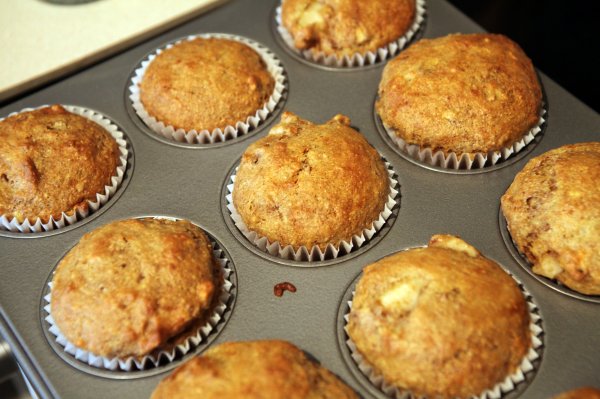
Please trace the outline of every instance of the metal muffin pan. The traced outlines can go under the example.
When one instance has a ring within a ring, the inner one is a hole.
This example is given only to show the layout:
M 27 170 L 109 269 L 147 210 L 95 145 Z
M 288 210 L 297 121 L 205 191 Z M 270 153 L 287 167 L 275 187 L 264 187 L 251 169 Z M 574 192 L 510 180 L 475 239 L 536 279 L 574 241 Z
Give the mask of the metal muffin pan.
M 514 274 L 534 297 L 544 321 L 544 354 L 533 379 L 507 397 L 546 398 L 564 390 L 584 385 L 600 385 L 600 305 L 562 294 L 541 283 L 518 264 L 503 240 L 498 221 L 499 200 L 517 173 L 531 157 L 565 144 L 599 139 L 600 116 L 540 73 L 546 94 L 547 127 L 534 148 L 506 165 L 475 174 L 441 173 L 404 159 L 378 131 L 373 115 L 373 103 L 384 65 L 341 72 L 323 69 L 299 61 L 282 47 L 271 24 L 277 1 L 236 0 L 118 55 L 1 107 L 0 115 L 43 104 L 59 103 L 79 105 L 99 111 L 115 122 L 124 131 L 135 154 L 135 168 L 131 162 L 123 185 L 107 205 L 83 223 L 33 239 L 21 239 L 25 235 L 0 234 L 0 332 L 10 344 L 19 363 L 40 397 L 85 398 L 148 398 L 158 383 L 170 370 L 134 379 L 107 378 L 79 370 L 58 356 L 46 338 L 40 312 L 47 278 L 64 253 L 89 231 L 114 220 L 147 215 L 169 215 L 190 220 L 204 227 L 223 247 L 236 269 L 237 283 L 236 303 L 227 323 L 210 345 L 233 340 L 280 338 L 295 343 L 344 380 L 366 399 L 374 394 L 357 379 L 345 360 L 338 339 L 338 313 L 347 289 L 364 266 L 384 256 L 406 248 L 424 245 L 434 233 L 457 234 Z M 227 212 L 223 211 L 223 190 L 230 173 L 249 144 L 265 134 L 280 118 L 272 117 L 248 135 L 213 146 L 197 147 L 170 145 L 151 136 L 128 106 L 127 90 L 132 70 L 146 54 L 178 37 L 205 32 L 222 32 L 245 36 L 268 46 L 282 61 L 289 83 L 284 108 L 321 124 L 339 112 L 348 116 L 369 142 L 390 162 L 399 179 L 401 201 L 395 221 L 386 234 L 357 251 L 323 267 L 294 267 L 250 250 L 244 237 L 229 225 Z M 423 37 L 436 37 L 455 32 L 479 32 L 480 28 L 443 0 L 429 0 Z M 272 287 L 285 280 L 294 284 L 298 291 L 275 297 Z

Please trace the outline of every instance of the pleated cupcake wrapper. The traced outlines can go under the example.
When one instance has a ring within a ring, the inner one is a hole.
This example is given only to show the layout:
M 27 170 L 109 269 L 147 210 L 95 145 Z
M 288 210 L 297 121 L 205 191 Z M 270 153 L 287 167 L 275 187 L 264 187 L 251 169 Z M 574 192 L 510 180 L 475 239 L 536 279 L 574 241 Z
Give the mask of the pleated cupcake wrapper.
M 508 376 L 502 381 L 479 395 L 470 397 L 473 399 L 498 399 L 516 389 L 517 385 L 525 380 L 525 374 L 535 369 L 533 362 L 540 357 L 539 351 L 543 344 L 541 337 L 543 330 L 540 326 L 541 317 L 537 312 L 538 308 L 531 295 L 519 281 L 515 277 L 510 275 L 515 279 L 525 298 L 529 309 L 530 323 L 529 327 L 531 334 L 531 346 L 523 359 L 516 372 Z M 349 313 L 345 313 L 344 318 L 345 324 L 344 329 L 348 338 L 346 342 L 351 354 L 352 358 L 361 372 L 366 376 L 373 385 L 390 398 L 397 399 L 429 399 L 425 396 L 418 396 L 407 390 L 398 388 L 386 382 L 383 376 L 377 373 L 375 370 L 359 352 L 354 343 L 349 337 L 347 329 L 347 324 L 349 320 Z M 348 302 L 349 312 L 352 308 L 352 299 Z M 353 290 L 352 297 L 356 294 Z
M 136 69 L 129 88 L 132 105 L 137 114 L 148 127 L 156 133 L 178 142 L 193 144 L 210 144 L 222 142 L 247 134 L 251 130 L 257 127 L 269 117 L 281 99 L 285 90 L 285 84 L 286 80 L 281 62 L 268 48 L 257 42 L 241 36 L 226 34 L 211 33 L 207 34 L 192 35 L 157 50 L 142 61 L 140 67 Z M 198 38 L 213 38 L 233 40 L 248 46 L 260 55 L 275 83 L 273 92 L 265 104 L 252 115 L 248 116 L 245 121 L 239 121 L 234 125 L 230 125 L 210 131 L 206 129 L 200 131 L 179 129 L 158 120 L 147 112 L 140 99 L 140 85 L 147 68 L 154 59 L 165 50 L 184 41 L 190 41 Z
M 60 219 L 55 219 L 52 215 L 46 224 L 39 218 L 33 220 L 25 219 L 21 224 L 16 217 L 11 218 L 5 215 L 0 215 L 0 229 L 13 232 L 30 233 L 37 233 L 62 228 L 83 219 L 96 211 L 105 204 L 114 194 L 122 182 L 125 172 L 127 164 L 128 152 L 127 143 L 124 138 L 124 134 L 119 129 L 113 122 L 103 115 L 95 111 L 76 106 L 62 105 L 67 111 L 84 117 L 98 124 L 102 127 L 114 138 L 118 145 L 120 154 L 120 163 L 117 167 L 115 173 L 111 178 L 111 184 L 105 186 L 103 193 L 96 193 L 96 201 L 87 200 L 88 208 L 79 207 L 74 211 L 69 214 L 62 212 Z M 44 105 L 36 108 L 26 108 L 18 112 L 11 113 L 7 116 L 12 116 L 21 113 L 35 110 L 48 106 Z
M 304 246 L 295 249 L 292 245 L 282 247 L 278 241 L 270 242 L 265 236 L 260 236 L 257 232 L 249 230 L 234 206 L 232 197 L 236 175 L 232 174 L 230 182 L 227 187 L 229 193 L 226 197 L 227 201 L 227 205 L 230 215 L 236 226 L 243 235 L 257 247 L 261 250 L 270 254 L 287 260 L 304 261 L 320 261 L 337 258 L 359 248 L 368 241 L 381 229 L 392 214 L 392 210 L 397 202 L 398 191 L 396 188 L 399 184 L 393 176 L 395 175 L 390 163 L 386 162 L 385 163 L 388 174 L 389 186 L 390 191 L 383 210 L 369 228 L 363 230 L 361 234 L 352 236 L 348 241 L 342 240 L 336 245 L 329 244 L 325 250 L 321 250 L 319 246 L 315 245 L 310 249 Z
M 463 170 L 479 169 L 497 164 L 499 162 L 504 161 L 521 150 L 534 140 L 535 136 L 542 131 L 541 127 L 545 121 L 546 110 L 543 103 L 539 113 L 539 119 L 535 126 L 528 131 L 522 138 L 510 146 L 497 151 L 465 153 L 458 155 L 452 151 L 446 154 L 442 151 L 434 151 L 430 148 L 420 146 L 416 144 L 409 144 L 404 140 L 396 135 L 395 130 L 381 122 L 387 134 L 390 138 L 401 150 L 412 158 L 423 163 L 448 169 Z
M 277 30 L 283 40 L 290 49 L 304 58 L 315 63 L 327 66 L 344 68 L 361 67 L 372 65 L 393 57 L 399 53 L 413 38 L 420 28 L 425 18 L 425 0 L 416 0 L 416 5 L 414 21 L 405 34 L 384 46 L 379 48 L 375 51 L 371 51 L 364 53 L 355 53 L 352 55 L 347 55 L 339 56 L 335 54 L 328 55 L 324 53 L 310 49 L 306 50 L 300 50 L 295 47 L 293 38 L 289 31 L 285 28 L 282 22 L 282 15 L 281 4 L 276 8 L 275 19 Z
M 71 355 L 76 359 L 93 367 L 115 371 L 130 371 L 143 370 L 156 367 L 165 362 L 171 362 L 179 355 L 183 356 L 199 346 L 213 330 L 223 319 L 231 293 L 232 284 L 229 277 L 232 272 L 228 265 L 228 259 L 224 257 L 223 250 L 213 250 L 214 256 L 222 268 L 224 280 L 219 300 L 206 324 L 195 331 L 181 343 L 168 350 L 162 350 L 158 349 L 147 355 L 140 358 L 133 357 L 123 358 L 110 358 L 99 356 L 77 347 L 66 338 L 55 323 L 51 313 L 51 292 L 43 298 L 48 303 L 43 307 L 46 314 L 45 320 L 50 324 L 49 330 L 56 338 L 56 342 L 63 347 L 65 352 Z M 48 282 L 50 289 L 52 289 L 52 282 Z

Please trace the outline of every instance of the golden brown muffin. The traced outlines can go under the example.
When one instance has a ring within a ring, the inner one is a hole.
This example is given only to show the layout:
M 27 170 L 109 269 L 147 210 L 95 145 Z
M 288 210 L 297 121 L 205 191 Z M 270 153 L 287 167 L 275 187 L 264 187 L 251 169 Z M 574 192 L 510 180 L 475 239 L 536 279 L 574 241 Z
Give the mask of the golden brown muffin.
M 140 357 L 163 345 L 172 338 L 183 332 L 190 324 L 205 316 L 211 307 L 221 284 L 222 275 L 214 259 L 210 242 L 202 230 L 189 222 L 148 219 L 130 219 L 107 224 L 83 236 L 79 243 L 65 256 L 58 266 L 53 279 L 51 313 L 61 332 L 76 346 L 101 356 L 124 358 L 130 356 Z
M 88 207 L 87 200 L 96 201 L 96 193 L 104 194 L 104 187 L 111 184 L 111 177 L 116 175 L 116 169 L 119 164 L 119 151 L 117 143 L 105 129 L 91 120 L 69 112 L 59 105 L 54 105 L 32 111 L 20 113 L 0 121 L 0 215 L 5 215 L 10 219 L 14 217 L 21 223 L 27 218 L 33 223 L 38 217 L 46 224 L 52 215 L 56 219 L 60 219 L 62 212 L 72 215 L 77 209 L 84 210 Z
M 356 394 L 330 371 L 309 360 L 301 350 L 289 342 L 276 340 L 263 340 L 265 341 L 227 342 L 214 347 L 180 367 L 172 374 L 161 382 L 152 395 L 152 399 L 175 399 L 179 398 L 194 399 L 218 399 L 233 398 L 258 399 L 359 399 Z
M 260 55 L 247 45 L 232 40 L 212 38 L 197 38 L 179 43 L 159 54 L 149 65 L 140 84 L 140 99 L 147 112 L 158 120 L 177 129 L 201 131 L 205 129 L 211 131 L 217 128 L 223 129 L 229 125 L 234 125 L 239 121 L 244 121 L 262 107 L 272 94 L 275 82 Z
M 366 267 L 363 275 L 357 285 L 347 328 L 348 334 L 362 355 L 387 382 L 401 389 L 408 389 L 418 396 L 450 398 L 478 395 L 502 381 L 517 370 L 531 344 L 528 308 L 523 296 L 514 280 L 495 263 L 482 256 L 476 249 L 457 237 L 446 235 L 433 235 L 427 248 L 418 248 L 396 253 Z
M 309 0 L 284 0 L 282 6 L 282 23 L 294 40 L 294 45 L 297 49 L 304 50 L 309 49 L 329 55 L 334 54 L 338 56 L 349 55 L 360 53 L 373 52 L 404 35 L 413 23 L 415 17 L 416 7 L 415 0 L 325 0 L 321 1 Z
M 573 390 L 556 395 L 553 399 L 600 399 L 600 390 L 592 387 L 583 387 L 578 389 Z
M 233 194 L 233 203 L 248 229 L 268 238 L 272 242 L 279 241 L 281 246 L 292 245 L 295 249 L 303 245 L 309 249 L 316 245 L 323 249 L 329 244 L 337 245 L 340 240 L 348 240 L 355 234 L 370 226 L 384 208 L 389 191 L 389 181 L 385 165 L 380 156 L 368 143 L 362 135 L 350 127 L 350 120 L 345 116 L 339 114 L 323 125 L 316 125 L 289 112 L 282 114 L 281 123 L 272 128 L 268 135 L 249 146 L 243 155 L 237 174 Z
M 542 93 L 532 63 L 518 45 L 505 36 L 489 34 L 456 34 L 430 40 L 424 39 L 417 42 L 386 65 L 379 87 L 379 98 L 376 104 L 377 111 L 385 125 L 394 130 L 397 135 L 408 143 L 446 152 L 452 151 L 458 154 L 499 150 L 515 143 L 538 122 Z
M 600 142 L 592 142 L 564 146 L 547 152 L 530 160 L 517 176 L 501 199 L 502 209 L 512 238 L 518 248 L 532 264 L 533 272 L 559 281 L 572 289 L 585 294 L 600 295 L 600 186 Z

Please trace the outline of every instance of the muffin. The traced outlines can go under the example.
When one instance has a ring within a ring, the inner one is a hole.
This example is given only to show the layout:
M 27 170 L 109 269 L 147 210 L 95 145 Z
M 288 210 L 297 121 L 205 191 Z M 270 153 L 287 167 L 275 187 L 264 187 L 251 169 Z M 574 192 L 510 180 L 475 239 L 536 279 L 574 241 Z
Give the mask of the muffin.
M 420 40 L 386 65 L 379 87 L 379 98 L 376 103 L 376 109 L 385 127 L 407 143 L 447 154 L 452 152 L 458 155 L 498 151 L 513 145 L 538 123 L 542 100 L 542 92 L 532 63 L 518 45 L 505 36 L 490 34 L 454 34 L 440 38 Z
M 473 247 L 457 237 L 446 235 L 433 235 L 428 247 L 412 249 L 394 254 L 366 267 L 356 289 L 347 325 L 347 333 L 361 355 L 385 381 L 401 390 L 408 390 L 418 397 L 422 395 L 431 398 L 464 398 L 479 395 L 518 370 L 532 343 L 528 307 L 522 293 L 512 277 L 494 262 L 485 258 Z
M 260 55 L 250 47 L 238 41 L 219 38 L 203 38 L 199 37 L 192 40 L 185 40 L 161 52 L 149 65 L 141 81 L 140 88 L 140 99 L 147 113 L 159 121 L 178 129 L 202 131 L 206 130 L 223 129 L 256 114 L 268 100 L 273 92 L 275 82 Z
M 189 222 L 151 219 L 129 219 L 110 223 L 84 235 L 77 245 L 61 260 L 54 274 L 51 296 L 51 315 L 63 335 L 76 347 L 106 358 L 142 357 L 156 349 L 171 344 L 191 327 L 207 317 L 217 299 L 223 276 L 214 258 L 210 242 L 202 230 Z
M 263 340 L 265 341 L 227 342 L 209 349 L 203 354 L 189 361 L 160 383 L 152 394 L 152 399 L 200 398 L 205 399 L 237 398 L 254 399 L 264 398 L 275 399 L 343 399 L 347 398 L 358 399 L 356 394 L 330 371 L 308 359 L 301 350 L 289 342 L 276 340 Z
M 329 55 L 344 56 L 351 56 L 356 53 L 361 54 L 375 51 L 404 35 L 414 22 L 416 11 L 415 0 L 375 0 L 371 1 L 339 0 L 326 0 L 317 2 L 313 0 L 283 0 L 281 14 L 282 24 L 292 37 L 294 46 L 297 50 L 311 50 Z
M 63 213 L 71 215 L 78 211 L 87 211 L 89 206 L 88 201 L 96 201 L 96 194 L 105 194 L 105 186 L 111 185 L 111 177 L 115 175 L 120 161 L 119 148 L 114 138 L 100 125 L 82 116 L 71 113 L 59 105 L 54 105 L 16 114 L 0 121 L 0 215 L 6 216 L 8 220 L 15 218 L 22 224 L 27 218 L 33 225 L 38 218 L 44 223 L 48 223 L 53 216 L 56 221 L 60 219 Z
M 600 399 L 600 390 L 592 387 L 585 387 L 581 388 L 568 391 L 557 395 L 552 399 Z
M 233 204 L 248 229 L 255 232 L 273 242 L 277 241 L 283 247 L 290 245 L 296 248 L 303 246 L 309 249 L 316 245 L 323 250 L 329 244 L 336 245 L 342 240 L 350 240 L 352 236 L 371 226 L 384 209 L 390 189 L 387 169 L 379 154 L 368 143 L 363 136 L 352 128 L 348 116 L 337 115 L 326 123 L 318 125 L 303 119 L 289 112 L 282 114 L 281 123 L 273 127 L 267 136 L 250 145 L 244 153 L 236 176 L 233 193 Z
M 520 251 L 532 265 L 533 272 L 551 279 L 555 279 L 570 288 L 581 293 L 591 295 L 600 295 L 600 222 L 600 142 L 592 142 L 568 145 L 549 151 L 529 161 L 515 179 L 501 199 L 501 205 L 512 239 Z

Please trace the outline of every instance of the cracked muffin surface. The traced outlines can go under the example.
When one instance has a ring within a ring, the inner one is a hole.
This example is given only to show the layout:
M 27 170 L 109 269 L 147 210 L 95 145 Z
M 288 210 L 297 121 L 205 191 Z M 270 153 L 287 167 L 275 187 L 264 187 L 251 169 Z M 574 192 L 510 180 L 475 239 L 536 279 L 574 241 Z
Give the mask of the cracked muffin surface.
M 356 53 L 364 54 L 369 51 L 373 52 L 404 35 L 413 23 L 415 17 L 416 7 L 415 0 L 284 0 L 282 6 L 282 24 L 286 28 L 293 38 L 295 48 L 302 50 L 309 49 L 329 55 L 334 54 L 340 56 L 346 55 L 350 56 Z
M 58 104 L 17 114 L 0 121 L 0 215 L 5 215 L 9 220 L 14 217 L 21 223 L 26 219 L 33 223 L 38 217 L 46 224 L 53 215 L 56 220 L 60 219 L 63 212 L 70 216 L 78 210 L 86 210 L 89 206 L 87 201 L 96 201 L 96 193 L 105 194 L 105 185 L 110 185 L 112 176 L 116 175 L 116 169 L 119 164 L 119 151 L 117 142 L 106 130 L 96 123 L 82 116 L 71 113 Z
M 505 36 L 490 34 L 453 34 L 441 38 L 420 40 L 402 52 L 386 65 L 379 86 L 379 98 L 376 103 L 377 112 L 386 126 L 394 130 L 395 134 L 408 143 L 446 152 L 466 153 L 496 151 L 512 145 L 523 137 L 539 120 L 539 114 L 542 103 L 542 92 L 533 66 L 530 60 L 518 45 Z
M 370 227 L 384 209 L 389 191 L 389 180 L 385 165 L 377 151 L 371 147 L 364 137 L 350 126 L 350 120 L 341 114 L 321 125 L 314 124 L 286 111 L 282 116 L 281 123 L 273 127 L 267 136 L 250 145 L 243 155 L 234 184 L 233 203 L 248 229 L 268 238 L 270 242 L 279 241 L 282 247 L 292 245 L 295 249 L 303 245 L 309 249 L 316 245 L 323 249 L 329 244 L 337 245 L 340 240 L 349 240 L 355 234 L 360 234 L 364 228 Z
M 163 345 L 208 314 L 221 286 L 223 277 L 214 258 L 210 241 L 201 229 L 187 221 L 176 221 L 152 219 L 148 218 L 117 221 L 103 226 L 83 236 L 79 243 L 60 261 L 53 278 L 51 305 L 51 314 L 62 333 L 77 347 L 105 357 L 115 357 L 142 356 Z
M 482 256 L 476 249 L 457 237 L 446 235 L 436 235 L 431 238 L 428 247 L 411 249 L 396 253 L 366 267 L 357 285 L 346 331 L 361 354 L 388 383 L 417 395 L 442 398 L 467 397 L 480 394 L 516 371 L 531 344 L 528 308 L 525 300 L 515 281 L 498 265 Z
M 176 399 L 180 398 L 199 399 L 243 398 L 252 399 L 358 399 L 357 395 L 331 372 L 312 361 L 298 348 L 289 342 L 277 340 L 265 340 L 263 341 L 227 342 L 211 348 L 181 366 L 161 382 L 152 394 L 152 399 Z
M 205 129 L 211 131 L 217 128 L 223 129 L 229 125 L 235 126 L 238 121 L 245 121 L 263 107 L 273 92 L 275 82 L 260 55 L 250 47 L 237 41 L 217 38 L 197 38 L 192 40 L 185 40 L 161 52 L 149 65 L 140 84 L 140 99 L 147 112 L 159 121 L 178 129 L 201 131 Z
M 600 295 L 600 225 L 600 141 L 567 145 L 547 152 L 530 160 L 517 175 L 501 200 L 502 209 L 512 238 L 519 250 L 531 262 L 533 272 L 551 279 L 555 279 L 574 290 L 585 294 Z

